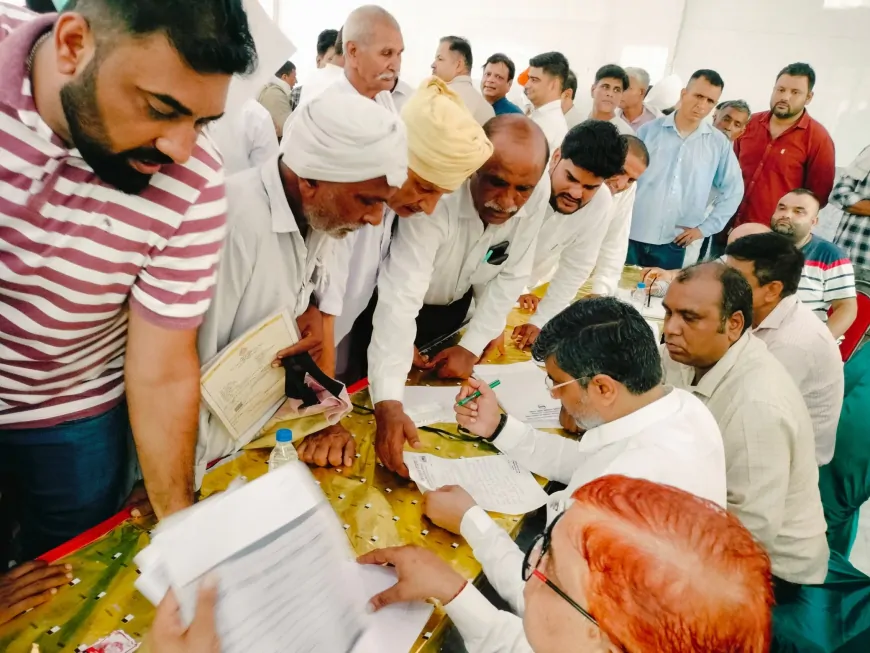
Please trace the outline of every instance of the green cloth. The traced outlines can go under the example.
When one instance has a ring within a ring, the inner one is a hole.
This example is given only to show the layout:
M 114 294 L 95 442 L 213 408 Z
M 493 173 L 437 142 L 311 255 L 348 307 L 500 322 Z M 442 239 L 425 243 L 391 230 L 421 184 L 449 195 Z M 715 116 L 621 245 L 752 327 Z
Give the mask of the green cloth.
M 828 576 L 823 586 L 802 586 L 795 600 L 785 605 L 776 606 L 773 611 L 773 640 L 770 653 L 870 653 L 870 578 L 857 570 L 837 552 L 831 552 Z
M 828 538 L 830 549 L 848 558 L 857 530 L 858 513 L 862 505 L 870 499 L 870 344 L 860 349 L 845 366 L 845 396 L 837 433 L 834 457 L 830 463 L 819 470 L 819 486 L 828 528 Z

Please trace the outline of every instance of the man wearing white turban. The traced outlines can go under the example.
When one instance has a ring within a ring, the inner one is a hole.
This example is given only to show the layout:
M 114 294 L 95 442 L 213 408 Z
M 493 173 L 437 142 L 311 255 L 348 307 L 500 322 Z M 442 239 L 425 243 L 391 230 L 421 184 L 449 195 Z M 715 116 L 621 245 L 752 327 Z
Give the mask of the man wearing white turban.
M 347 95 L 331 88 L 301 108 L 283 138 L 280 154 L 259 167 L 234 175 L 227 180 L 228 228 L 214 299 L 197 337 L 200 360 L 208 361 L 243 333 L 267 317 L 287 308 L 297 320 L 302 339 L 281 355 L 288 356 L 308 351 L 316 354 L 322 340 L 321 314 L 311 298 L 317 299 L 325 284 L 334 241 L 361 227 L 381 224 L 385 205 L 407 178 L 407 137 L 401 118 L 362 96 Z M 353 455 L 353 439 L 340 425 L 308 438 L 302 459 L 319 464 L 351 464 Z M 232 453 L 248 443 L 234 439 L 203 408 L 197 450 L 197 481 L 210 461 Z

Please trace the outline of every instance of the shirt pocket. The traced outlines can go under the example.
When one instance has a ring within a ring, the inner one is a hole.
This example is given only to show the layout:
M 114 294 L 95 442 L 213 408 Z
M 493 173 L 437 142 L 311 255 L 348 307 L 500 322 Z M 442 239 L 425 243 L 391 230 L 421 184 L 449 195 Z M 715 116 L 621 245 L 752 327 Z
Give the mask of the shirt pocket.
M 469 282 L 471 286 L 475 286 L 487 283 L 498 276 L 506 262 L 498 265 L 491 264 L 487 262 L 481 262 L 471 276 Z

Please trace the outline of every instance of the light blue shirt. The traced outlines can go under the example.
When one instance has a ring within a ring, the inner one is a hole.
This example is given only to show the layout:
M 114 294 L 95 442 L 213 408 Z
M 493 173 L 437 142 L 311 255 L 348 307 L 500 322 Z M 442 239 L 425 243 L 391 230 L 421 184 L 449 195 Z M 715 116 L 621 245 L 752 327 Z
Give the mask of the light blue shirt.
M 637 182 L 637 192 L 630 234 L 632 240 L 650 244 L 669 244 L 682 232 L 682 228 L 698 227 L 705 238 L 720 232 L 737 210 L 742 200 L 744 188 L 741 170 L 730 141 L 717 129 L 705 122 L 686 138 L 682 138 L 675 126 L 675 113 L 644 124 L 637 133 L 650 151 L 650 166 Z M 712 208 L 707 212 L 712 191 Z

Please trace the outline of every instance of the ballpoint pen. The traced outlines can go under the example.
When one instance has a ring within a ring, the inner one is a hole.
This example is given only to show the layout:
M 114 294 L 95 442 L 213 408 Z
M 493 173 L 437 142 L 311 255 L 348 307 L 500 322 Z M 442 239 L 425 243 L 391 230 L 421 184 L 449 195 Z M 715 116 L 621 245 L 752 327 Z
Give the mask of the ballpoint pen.
M 464 407 L 468 403 L 477 398 L 481 396 L 481 391 L 477 390 L 467 397 L 457 402 L 457 405 Z M 499 385 L 500 385 L 500 380 L 496 380 L 489 384 L 490 389 L 493 389 Z

